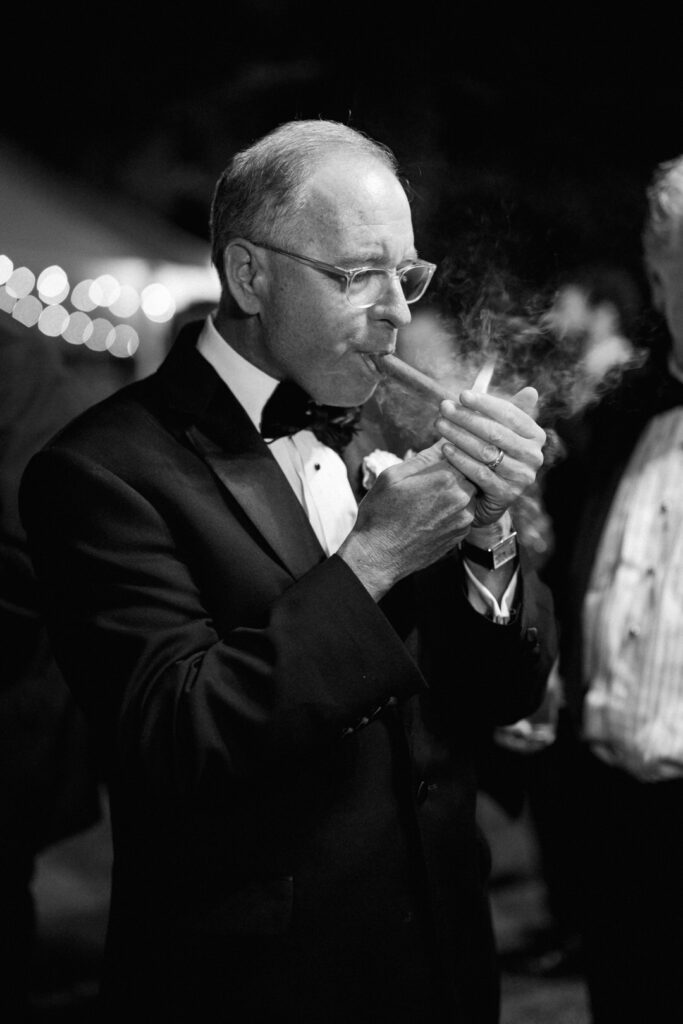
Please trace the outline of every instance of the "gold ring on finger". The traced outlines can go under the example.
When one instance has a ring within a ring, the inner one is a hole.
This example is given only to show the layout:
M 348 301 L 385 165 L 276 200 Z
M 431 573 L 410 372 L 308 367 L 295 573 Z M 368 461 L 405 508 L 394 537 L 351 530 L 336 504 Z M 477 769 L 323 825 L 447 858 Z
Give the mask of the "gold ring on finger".
M 504 454 L 503 450 L 499 449 L 497 454 L 494 459 L 487 463 L 486 464 L 487 468 L 493 472 L 495 472 L 503 460 Z

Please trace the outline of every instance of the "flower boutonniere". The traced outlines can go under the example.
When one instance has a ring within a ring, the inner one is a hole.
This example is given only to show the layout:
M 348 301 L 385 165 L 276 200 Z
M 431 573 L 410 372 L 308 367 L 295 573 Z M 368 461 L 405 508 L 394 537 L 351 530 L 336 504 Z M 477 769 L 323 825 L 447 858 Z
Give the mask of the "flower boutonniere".
M 366 491 L 370 489 L 380 474 L 390 466 L 402 463 L 404 459 L 390 452 L 379 449 L 375 449 L 369 454 L 362 458 L 362 485 Z M 404 458 L 408 458 L 413 453 L 409 450 Z

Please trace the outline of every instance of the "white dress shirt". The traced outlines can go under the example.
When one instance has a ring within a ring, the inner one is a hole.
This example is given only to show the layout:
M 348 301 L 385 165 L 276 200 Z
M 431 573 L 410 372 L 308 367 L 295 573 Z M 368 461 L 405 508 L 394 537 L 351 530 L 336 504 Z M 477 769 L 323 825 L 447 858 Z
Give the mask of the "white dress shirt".
M 584 714 L 584 735 L 598 756 L 645 781 L 683 777 L 683 408 L 674 408 L 653 418 L 642 433 L 618 488 L 597 553 L 583 608 L 586 677 L 589 681 Z
M 300 430 L 296 434 L 269 442 L 270 449 L 307 514 L 312 527 L 324 551 L 330 556 L 336 551 L 354 526 L 357 514 L 357 503 L 349 482 L 345 464 L 336 452 L 319 441 L 310 430 Z M 278 381 L 247 361 L 228 344 L 218 332 L 210 315 L 205 321 L 196 348 L 228 386 L 258 431 L 264 406 L 276 388 Z M 477 611 L 502 624 L 509 620 L 518 574 L 517 570 L 500 602 L 478 581 L 465 564 L 469 601 Z
M 269 441 L 269 448 L 307 514 L 312 527 L 324 551 L 329 555 L 336 552 L 356 522 L 357 504 L 349 483 L 345 464 L 336 452 L 319 441 L 310 430 L 302 430 L 293 435 Z M 278 381 L 247 361 L 224 340 L 208 316 L 198 340 L 197 350 L 209 362 L 239 401 L 258 431 L 264 406 L 276 388 Z

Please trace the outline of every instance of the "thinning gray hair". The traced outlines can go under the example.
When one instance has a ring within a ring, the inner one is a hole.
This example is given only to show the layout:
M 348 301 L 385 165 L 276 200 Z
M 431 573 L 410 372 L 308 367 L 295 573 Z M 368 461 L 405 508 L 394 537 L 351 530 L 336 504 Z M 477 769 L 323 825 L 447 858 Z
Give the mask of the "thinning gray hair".
M 642 238 L 645 257 L 651 263 L 656 262 L 680 246 L 683 241 L 683 154 L 657 165 L 646 193 L 648 203 Z
M 249 146 L 234 155 L 218 180 L 213 195 L 210 216 L 211 257 L 224 289 L 226 284 L 223 257 L 225 247 L 232 238 L 241 237 L 246 239 L 281 242 L 281 230 L 297 213 L 304 203 L 306 182 L 322 160 L 335 151 L 343 150 L 374 158 L 391 171 L 400 182 L 396 157 L 388 147 L 358 130 L 337 122 L 325 120 L 299 120 L 282 124 Z

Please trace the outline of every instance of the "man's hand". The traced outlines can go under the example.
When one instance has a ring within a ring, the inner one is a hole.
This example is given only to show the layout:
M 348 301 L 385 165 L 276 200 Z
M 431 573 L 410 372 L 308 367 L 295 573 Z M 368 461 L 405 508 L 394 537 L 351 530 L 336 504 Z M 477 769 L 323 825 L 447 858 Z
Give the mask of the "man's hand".
M 340 548 L 338 553 L 354 571 L 375 599 L 379 599 L 398 580 L 433 563 L 450 552 L 468 532 L 473 518 L 473 501 L 476 488 L 443 454 L 443 442 L 439 441 L 431 447 L 380 473 L 371 489 L 361 501 L 355 526 Z
M 473 507 L 473 527 L 485 527 L 495 522 L 534 481 L 543 461 L 542 449 L 547 435 L 532 417 L 538 401 L 538 392 L 532 387 L 525 387 L 511 399 L 475 391 L 464 391 L 460 396 L 461 405 L 448 401 L 443 402 L 436 426 L 445 441 L 444 455 L 477 489 Z M 502 457 L 495 467 L 490 466 L 502 452 Z

